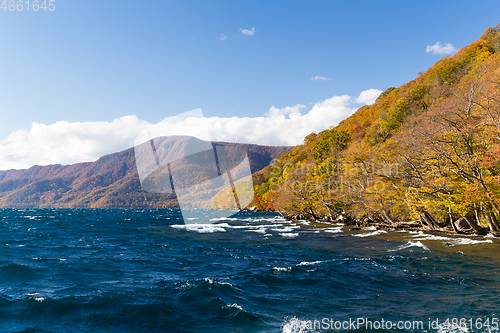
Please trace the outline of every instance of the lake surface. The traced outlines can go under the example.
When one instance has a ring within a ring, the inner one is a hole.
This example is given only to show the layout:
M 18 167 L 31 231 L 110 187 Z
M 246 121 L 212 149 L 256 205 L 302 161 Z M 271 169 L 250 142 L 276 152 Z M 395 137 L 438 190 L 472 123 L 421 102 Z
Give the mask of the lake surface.
M 217 212 L 194 210 L 185 215 L 187 226 L 176 209 L 0 209 L 0 332 L 311 332 L 350 331 L 497 332 L 500 314 L 499 279 L 500 242 L 492 237 L 448 236 L 409 232 L 384 232 L 368 228 L 353 231 L 342 225 L 314 226 L 307 221 L 289 222 L 271 213 L 241 213 L 235 218 L 217 218 Z M 452 326 L 453 317 L 466 323 L 468 327 Z M 410 327 L 408 322 L 422 322 L 424 327 Z M 380 327 L 382 321 L 402 325 Z

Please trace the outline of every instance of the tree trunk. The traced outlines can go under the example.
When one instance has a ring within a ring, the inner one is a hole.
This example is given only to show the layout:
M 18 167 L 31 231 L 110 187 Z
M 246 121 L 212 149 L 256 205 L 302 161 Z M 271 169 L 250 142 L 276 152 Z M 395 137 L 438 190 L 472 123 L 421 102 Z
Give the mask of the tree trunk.
M 452 215 L 451 208 L 449 208 L 449 214 L 450 222 L 454 231 L 456 232 L 454 233 L 460 234 L 461 232 L 454 223 L 453 220 Z
M 430 229 L 434 230 L 439 228 L 438 224 L 432 216 L 426 211 L 422 209 L 421 212 L 422 214 L 420 215 L 422 220 L 428 225 Z
M 315 220 L 319 220 L 317 216 L 314 212 L 314 211 L 312 207 L 308 207 L 306 208 L 314 219 Z
M 481 223 L 478 215 L 476 203 L 474 203 L 474 210 L 476 221 L 479 226 L 481 226 Z
M 487 222 L 489 226 L 491 232 L 495 234 L 496 232 L 497 234 L 497 229 L 493 222 L 492 223 L 492 219 L 489 214 L 485 214 Z
M 493 207 L 490 202 L 489 204 L 491 212 L 492 211 L 491 215 L 491 219 L 497 230 L 500 229 L 500 226 L 496 217 L 495 214 Z
M 423 226 L 427 226 L 428 229 L 433 230 L 435 229 L 435 227 L 431 221 L 424 215 L 426 214 L 421 214 L 420 217 L 421 223 L 422 221 Z
M 485 192 L 486 195 L 489 201 L 489 203 L 492 208 L 494 212 L 500 216 L 500 210 L 496 203 L 494 201 L 492 196 L 483 180 L 481 179 L 480 183 Z M 499 227 L 498 225 L 497 227 Z
M 466 216 L 463 217 L 465 220 L 474 231 L 477 234 L 483 234 L 482 228 L 473 220 L 469 220 Z
M 381 213 L 381 217 L 385 222 L 389 224 L 394 225 L 394 221 L 389 217 L 385 210 L 382 210 Z

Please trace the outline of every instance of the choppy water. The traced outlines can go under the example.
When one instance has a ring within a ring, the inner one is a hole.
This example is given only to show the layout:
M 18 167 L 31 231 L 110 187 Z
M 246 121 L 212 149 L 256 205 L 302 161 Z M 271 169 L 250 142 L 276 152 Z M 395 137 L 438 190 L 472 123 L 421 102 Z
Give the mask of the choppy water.
M 332 329 L 333 323 L 363 318 L 368 321 L 423 321 L 424 329 L 392 329 L 388 331 L 452 332 L 498 331 L 495 325 L 478 329 L 477 322 L 492 324 L 500 313 L 499 287 L 500 243 L 494 238 L 434 235 L 404 232 L 385 232 L 368 229 L 351 231 L 341 225 L 315 226 L 306 221 L 288 222 L 272 214 L 242 213 L 236 218 L 216 219 L 216 212 L 190 211 L 188 227 L 182 222 L 178 211 L 166 209 L 1 209 L 0 215 L 0 332 L 321 332 L 354 330 L 350 328 Z M 465 318 L 474 328 L 452 328 L 441 323 L 448 318 Z M 361 325 L 355 331 L 383 331 Z M 429 328 L 429 319 L 440 319 L 440 324 Z

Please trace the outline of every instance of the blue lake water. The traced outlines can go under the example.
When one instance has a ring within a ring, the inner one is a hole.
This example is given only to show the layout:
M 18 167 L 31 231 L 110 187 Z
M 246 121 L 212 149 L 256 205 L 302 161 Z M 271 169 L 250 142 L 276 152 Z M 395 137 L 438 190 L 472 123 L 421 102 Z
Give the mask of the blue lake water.
M 382 232 L 369 228 L 353 231 L 342 225 L 313 225 L 306 221 L 288 222 L 273 214 L 257 213 L 241 213 L 235 218 L 217 218 L 217 211 L 190 211 L 185 225 L 177 209 L 0 209 L 0 332 L 268 332 L 391 331 L 452 332 L 498 331 L 495 318 L 500 317 L 499 277 L 500 243 L 494 238 L 482 237 L 430 235 L 416 232 Z M 425 326 L 421 328 L 376 329 L 382 320 L 394 322 L 421 321 Z M 372 326 L 346 327 L 337 326 L 350 320 L 372 321 Z M 448 326 L 443 321 L 463 318 L 469 327 Z

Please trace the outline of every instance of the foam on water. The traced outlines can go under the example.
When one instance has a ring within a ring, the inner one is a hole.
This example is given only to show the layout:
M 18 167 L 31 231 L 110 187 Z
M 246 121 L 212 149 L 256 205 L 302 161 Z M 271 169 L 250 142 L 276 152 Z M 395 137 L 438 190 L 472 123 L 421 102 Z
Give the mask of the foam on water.
M 304 261 L 296 265 L 299 266 L 306 266 L 319 264 L 325 261 L 321 261 L 307 262 Z
M 413 247 L 419 247 L 425 250 L 431 250 L 421 242 L 419 241 L 408 241 L 407 243 L 402 245 L 396 249 L 387 251 L 396 251 L 405 249 Z
M 225 217 L 216 217 L 218 218 L 213 218 L 208 221 L 235 221 L 239 220 L 237 218 Z
M 273 231 L 280 232 L 288 232 L 293 231 L 298 228 L 301 228 L 298 226 L 289 226 L 287 227 L 280 228 L 278 229 L 279 228 L 274 229 L 270 229 Z
M 259 233 L 261 233 L 265 234 L 267 229 L 265 228 L 261 228 L 257 229 L 248 229 L 247 231 Z
M 171 225 L 170 227 L 178 229 L 184 229 L 188 231 L 194 231 L 200 233 L 202 233 L 226 232 L 226 228 L 230 227 L 227 223 L 211 224 L 206 224 L 192 223 L 194 224 L 189 223 L 191 224 L 179 225 Z
M 285 271 L 291 271 L 291 267 L 273 267 L 273 270 L 280 272 Z
M 300 234 L 298 233 L 280 233 L 281 236 L 289 238 L 293 238 L 298 236 Z
M 307 320 L 302 320 L 295 317 L 291 317 L 293 318 L 286 319 L 281 328 L 281 332 L 284 333 L 305 333 L 314 332 L 312 329 L 311 321 Z
M 374 226 L 371 226 L 362 228 L 364 230 L 370 230 L 373 231 L 378 229 Z
M 228 282 L 216 280 L 212 279 L 208 277 L 206 277 L 202 280 L 206 282 L 207 282 L 211 285 L 223 285 L 232 286 L 232 284 Z
M 343 231 L 342 232 L 342 227 L 333 227 L 329 228 L 322 228 L 321 231 L 329 233 L 342 233 Z
M 387 233 L 387 231 L 383 230 L 377 230 L 372 232 L 366 233 L 355 234 L 352 236 L 359 237 L 368 237 L 377 235 L 385 233 Z
M 442 323 L 441 322 L 438 326 L 437 333 L 465 333 L 470 332 L 469 328 L 465 326 L 455 325 L 449 325 Z M 494 329 L 492 330 L 488 327 L 489 328 L 485 331 L 488 332 L 498 331 L 498 329 Z
M 241 306 L 236 303 L 232 303 L 234 304 L 229 304 L 224 307 L 229 308 L 235 308 L 241 311 L 245 311 Z
M 443 241 L 451 246 L 462 245 L 473 245 L 478 244 L 493 243 L 493 240 L 489 239 L 476 239 L 461 237 L 451 237 L 441 236 L 429 234 L 425 234 L 425 233 L 421 231 L 414 235 L 413 236 L 415 240 L 439 241 Z

